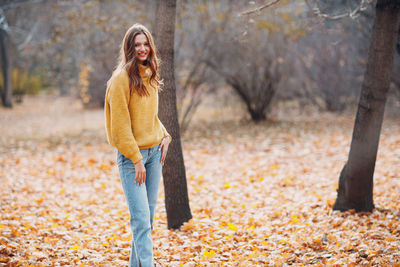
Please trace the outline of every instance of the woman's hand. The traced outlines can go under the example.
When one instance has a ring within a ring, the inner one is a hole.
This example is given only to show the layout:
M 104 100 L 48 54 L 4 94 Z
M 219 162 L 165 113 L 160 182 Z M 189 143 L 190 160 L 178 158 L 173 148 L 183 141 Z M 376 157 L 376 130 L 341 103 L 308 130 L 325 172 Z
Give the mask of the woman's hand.
M 169 143 L 171 142 L 171 138 L 168 136 L 162 139 L 159 149 L 160 150 L 162 151 L 161 157 L 160 161 L 163 166 L 165 161 L 165 160 L 168 150 Z
M 143 163 L 143 160 L 139 160 L 135 165 L 135 174 L 134 181 L 139 185 L 140 185 L 145 182 L 146 176 L 146 171 L 145 167 Z

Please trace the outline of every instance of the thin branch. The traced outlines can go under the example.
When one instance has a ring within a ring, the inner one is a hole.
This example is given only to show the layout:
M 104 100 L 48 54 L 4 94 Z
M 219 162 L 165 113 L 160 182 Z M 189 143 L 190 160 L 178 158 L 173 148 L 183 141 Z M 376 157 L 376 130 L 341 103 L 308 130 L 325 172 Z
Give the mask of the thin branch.
M 22 44 L 18 45 L 18 50 L 21 51 L 25 48 L 28 43 L 32 40 L 34 33 L 35 33 L 38 26 L 38 22 L 35 23 L 35 24 L 28 35 L 25 39 Z
M 281 1 L 279 0 L 274 0 L 270 2 L 255 9 L 250 10 L 240 13 L 239 16 L 249 15 L 255 13 L 257 13 L 264 9 L 269 7 Z
M 318 1 L 316 1 L 317 5 L 317 7 L 316 8 L 312 8 L 311 3 L 310 5 L 309 0 L 304 0 L 306 3 L 309 9 L 314 16 L 321 17 L 325 19 L 334 20 L 342 19 L 343 18 L 348 17 L 352 18 L 352 19 L 356 17 L 362 12 L 366 10 L 374 1 L 375 0 L 362 0 L 360 4 L 355 9 L 345 13 L 333 16 L 322 12 Z
M 374 1 L 375 0 L 362 0 L 360 4 L 355 9 L 345 13 L 333 16 L 322 12 L 318 0 L 316 2 L 317 7 L 313 8 L 309 2 L 309 0 L 304 0 L 306 4 L 310 10 L 313 15 L 319 17 L 326 19 L 332 20 L 336 20 L 341 19 L 347 17 L 353 18 L 357 17 L 360 13 L 366 10 Z M 280 0 L 274 0 L 261 6 L 257 8 L 240 13 L 239 16 L 249 15 L 254 13 L 258 13 L 262 10 L 280 2 Z
M 51 0 L 19 0 L 12 2 L 8 3 L 0 4 L 0 29 L 4 30 L 4 31 L 8 32 L 11 31 L 4 13 L 5 10 L 10 9 L 21 6 L 28 3 L 31 4 L 41 3 L 46 2 Z
M 47 0 L 16 0 L 18 1 L 9 2 L 11 3 L 0 4 L 0 8 L 4 10 L 10 9 L 21 6 L 22 5 L 29 3 L 30 4 L 34 4 L 49 1 Z

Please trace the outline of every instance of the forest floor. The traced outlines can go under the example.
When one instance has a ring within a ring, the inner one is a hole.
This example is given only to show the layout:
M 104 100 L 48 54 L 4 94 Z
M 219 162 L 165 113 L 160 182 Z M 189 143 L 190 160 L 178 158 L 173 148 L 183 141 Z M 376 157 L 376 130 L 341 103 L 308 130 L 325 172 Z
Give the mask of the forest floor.
M 155 259 L 164 266 L 202 266 L 329 265 L 346 266 L 371 265 L 400 265 L 400 118 L 388 118 L 384 121 L 374 179 L 374 200 L 376 208 L 372 213 L 361 213 L 332 211 L 340 171 L 347 159 L 355 114 L 338 114 L 296 109 L 276 111 L 267 122 L 255 124 L 234 114 L 234 110 L 210 110 L 206 104 L 182 138 L 191 210 L 194 218 L 179 230 L 168 230 L 164 202 L 164 192 L 161 184 L 153 234 Z M 77 101 L 67 98 L 47 97 L 26 98 L 24 103 L 10 110 L 0 108 L 0 266 L 47 266 L 74 265 L 127 266 L 131 243 L 128 210 L 118 175 L 115 150 L 106 143 L 102 110 L 83 110 Z

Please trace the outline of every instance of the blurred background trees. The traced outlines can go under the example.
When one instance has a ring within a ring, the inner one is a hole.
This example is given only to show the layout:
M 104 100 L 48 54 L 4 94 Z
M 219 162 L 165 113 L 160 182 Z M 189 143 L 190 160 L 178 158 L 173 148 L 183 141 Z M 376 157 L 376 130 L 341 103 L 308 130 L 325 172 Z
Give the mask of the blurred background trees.
M 179 0 L 177 4 L 177 13 L 175 47 L 175 70 L 179 118 L 182 132 L 186 129 L 205 96 L 212 96 L 221 92 L 221 88 L 229 88 L 237 97 L 228 99 L 240 102 L 253 121 L 265 120 L 276 103 L 288 101 L 300 107 L 312 104 L 319 109 L 338 112 L 354 107 L 359 95 L 362 79 L 366 64 L 367 50 L 374 14 L 372 7 L 355 18 L 347 18 L 337 21 L 322 20 L 313 16 L 304 1 L 285 1 L 253 16 L 237 16 L 241 12 L 265 2 L 232 0 L 210 1 L 193 1 Z M 70 1 L 3 1 L 0 7 L 3 20 L 1 28 L 8 27 L 7 31 L 1 30 L 9 38 L 6 55 L 12 62 L 12 70 L 7 72 L 2 64 L 2 73 L 6 72 L 13 86 L 14 102 L 22 101 L 25 94 L 46 93 L 71 94 L 79 98 L 86 108 L 102 107 L 106 82 L 116 63 L 121 40 L 126 29 L 134 22 L 141 22 L 154 31 L 156 1 L 130 1 L 126 0 L 110 1 L 74 0 Z M 400 104 L 400 50 L 398 48 L 394 64 L 394 72 L 388 106 L 397 108 Z M 337 1 L 319 1 L 321 10 L 330 14 L 339 13 L 357 3 L 347 0 Z M 0 86 L 4 103 L 7 83 L 1 79 Z

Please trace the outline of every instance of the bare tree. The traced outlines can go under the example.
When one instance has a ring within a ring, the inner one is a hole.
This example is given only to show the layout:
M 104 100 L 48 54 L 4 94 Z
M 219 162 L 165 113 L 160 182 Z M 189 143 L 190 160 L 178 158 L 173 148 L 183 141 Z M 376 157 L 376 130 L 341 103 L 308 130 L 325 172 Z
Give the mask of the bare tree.
M 308 79 L 312 81 L 310 88 L 303 88 L 305 93 L 312 90 L 311 94 L 307 94 L 307 98 L 313 101 L 321 108 L 333 112 L 342 111 L 351 104 L 356 103 L 356 99 L 359 95 L 362 78 L 362 74 L 365 70 L 365 64 L 360 64 L 365 60 L 358 60 L 365 58 L 365 52 L 363 42 L 367 41 L 368 37 L 354 36 L 354 31 L 360 31 L 354 21 L 342 20 L 329 23 L 325 21 L 317 24 L 307 36 L 300 41 L 295 49 L 296 55 L 300 60 L 304 79 Z
M 400 2 L 389 0 L 378 0 L 376 4 L 374 23 L 368 57 L 367 68 L 364 77 L 354 127 L 352 140 L 348 160 L 341 172 L 339 179 L 339 184 L 338 195 L 335 203 L 333 209 L 344 211 L 350 209 L 354 209 L 357 211 L 370 211 L 374 208 L 373 199 L 373 178 L 380 135 L 385 107 L 389 89 L 396 43 L 398 39 L 398 33 L 400 25 Z M 317 0 L 315 0 L 317 7 L 313 8 L 309 5 L 314 15 L 327 19 L 339 19 L 347 16 L 353 18 L 361 12 L 365 11 L 372 1 L 368 0 L 362 0 L 357 7 L 350 12 L 340 15 L 331 16 L 322 12 Z M 253 14 L 259 10 L 250 10 L 244 14 Z M 277 3 L 281 0 L 273 1 L 272 5 Z
M 2 7 L 0 5 L 0 49 L 1 67 L 3 78 L 3 89 L 1 94 L 2 102 L 3 106 L 11 108 L 12 106 L 12 93 L 13 89 L 12 82 L 12 71 L 13 67 L 12 62 L 12 44 L 11 37 L 9 33 L 10 32 L 6 18 L 3 11 Z
M 0 4 L 0 48 L 1 68 L 3 79 L 3 88 L 1 94 L 2 102 L 3 106 L 12 108 L 13 87 L 12 74 L 14 66 L 17 53 L 21 50 L 28 44 L 32 37 L 33 32 L 36 27 L 30 25 L 31 29 L 29 33 L 25 35 L 20 43 L 15 42 L 13 34 L 15 34 L 15 28 L 13 32 L 10 26 L 6 17 L 5 10 L 9 9 L 16 8 L 25 4 L 40 3 L 48 1 L 46 0 L 3 0 Z
M 285 36 L 275 33 L 268 36 L 262 36 L 266 32 L 254 31 L 250 31 L 246 33 L 244 37 L 240 31 L 234 31 L 234 26 L 225 31 L 234 34 L 228 37 L 221 35 L 220 37 L 216 32 L 212 39 L 216 41 L 213 45 L 215 54 L 207 60 L 207 64 L 216 72 L 223 77 L 227 84 L 231 86 L 245 104 L 253 121 L 261 121 L 267 119 L 267 110 L 278 88 L 278 85 L 282 75 L 282 66 L 285 61 L 285 44 L 287 41 Z
M 171 135 L 173 140 L 170 146 L 165 166 L 163 168 L 163 175 L 165 194 L 165 202 L 167 214 L 168 228 L 178 229 L 185 222 L 191 219 L 192 215 L 190 210 L 186 178 L 186 173 L 184 163 L 181 143 L 177 109 L 176 104 L 176 93 L 174 71 L 174 39 L 176 11 L 176 0 L 159 0 L 157 3 L 157 11 L 155 33 L 157 46 L 163 61 L 160 72 L 161 77 L 164 81 L 164 89 L 160 95 L 160 118 Z
M 177 103 L 181 133 L 184 133 L 188 127 L 194 115 L 206 94 L 214 92 L 219 84 L 217 76 L 213 70 L 206 65 L 205 60 L 213 54 L 213 47 L 211 46 L 213 35 L 212 28 L 219 26 L 216 14 L 226 14 L 227 10 L 224 1 L 210 2 L 205 5 L 203 2 L 191 2 L 181 1 L 177 8 L 177 24 L 175 30 L 175 66 L 177 97 Z
M 350 209 L 354 209 L 357 211 L 370 211 L 374 208 L 373 199 L 373 177 L 381 129 L 386 101 L 389 88 L 398 29 L 400 24 L 400 1 L 377 0 L 376 11 L 369 52 L 367 68 L 365 75 L 356 117 L 348 161 L 340 173 L 338 195 L 333 209 L 342 211 Z

